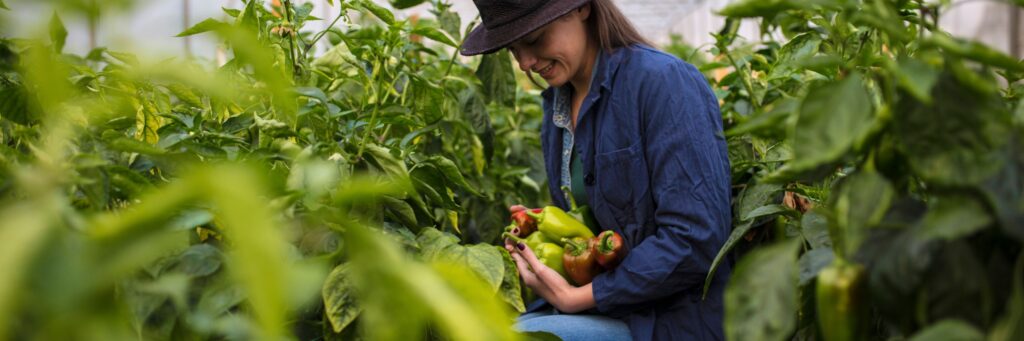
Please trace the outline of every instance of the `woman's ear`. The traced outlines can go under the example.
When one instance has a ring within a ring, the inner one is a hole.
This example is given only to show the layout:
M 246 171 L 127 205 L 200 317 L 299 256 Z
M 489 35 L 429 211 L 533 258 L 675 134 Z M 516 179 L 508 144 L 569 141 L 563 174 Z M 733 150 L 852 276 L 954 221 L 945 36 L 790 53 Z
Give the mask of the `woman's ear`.
M 591 12 L 591 5 L 592 4 L 588 3 L 576 9 L 576 11 L 581 20 L 584 21 L 588 19 Z

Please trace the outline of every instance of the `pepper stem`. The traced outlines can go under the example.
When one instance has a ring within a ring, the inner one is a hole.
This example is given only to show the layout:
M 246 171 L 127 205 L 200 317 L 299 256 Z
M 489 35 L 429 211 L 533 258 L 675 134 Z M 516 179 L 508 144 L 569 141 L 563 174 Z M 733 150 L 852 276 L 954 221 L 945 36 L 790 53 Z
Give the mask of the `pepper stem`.
M 522 238 L 512 234 L 508 232 L 506 232 L 502 234 L 503 239 L 504 238 L 511 239 L 517 242 L 525 243 L 526 242 L 525 239 Z
M 570 205 L 570 211 L 574 211 L 573 212 L 577 211 L 578 207 L 574 197 L 569 186 L 562 186 L 560 187 L 563 192 L 563 194 Z
M 585 251 L 587 247 L 587 243 L 585 239 L 576 239 L 562 238 L 561 241 L 565 246 L 565 252 L 570 252 L 574 256 L 579 256 Z
M 612 251 L 613 247 L 611 239 L 614 235 L 610 230 L 601 233 L 598 237 L 599 239 L 598 247 L 598 251 L 604 253 L 608 253 Z
M 529 210 L 529 209 L 525 211 L 527 216 L 531 217 L 532 218 L 539 224 L 543 222 L 543 211 L 540 212 L 542 213 L 535 213 L 534 210 Z

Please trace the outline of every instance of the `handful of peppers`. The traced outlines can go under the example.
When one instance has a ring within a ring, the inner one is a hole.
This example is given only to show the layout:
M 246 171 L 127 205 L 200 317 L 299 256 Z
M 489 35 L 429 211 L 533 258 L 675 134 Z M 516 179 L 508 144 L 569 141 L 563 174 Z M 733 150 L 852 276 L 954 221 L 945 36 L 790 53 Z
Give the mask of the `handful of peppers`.
M 525 244 L 532 249 L 540 261 L 556 271 L 576 285 L 585 285 L 591 282 L 595 276 L 606 270 L 612 270 L 625 257 L 626 251 L 622 237 L 613 231 L 608 230 L 595 237 L 591 229 L 567 212 L 553 205 L 532 210 L 522 206 L 513 206 L 511 218 L 512 222 L 502 236 Z

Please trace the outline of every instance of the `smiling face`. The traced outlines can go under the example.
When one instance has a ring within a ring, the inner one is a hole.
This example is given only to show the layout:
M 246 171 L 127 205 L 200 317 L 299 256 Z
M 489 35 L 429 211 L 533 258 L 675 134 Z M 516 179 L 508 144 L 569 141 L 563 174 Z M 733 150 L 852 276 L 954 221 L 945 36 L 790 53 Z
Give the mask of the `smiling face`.
M 516 59 L 522 71 L 539 74 L 550 86 L 559 87 L 569 82 L 576 82 L 582 80 L 589 81 L 589 68 L 593 58 L 592 53 L 596 53 L 586 28 L 586 21 L 590 13 L 590 5 L 585 5 L 530 33 L 507 47 Z

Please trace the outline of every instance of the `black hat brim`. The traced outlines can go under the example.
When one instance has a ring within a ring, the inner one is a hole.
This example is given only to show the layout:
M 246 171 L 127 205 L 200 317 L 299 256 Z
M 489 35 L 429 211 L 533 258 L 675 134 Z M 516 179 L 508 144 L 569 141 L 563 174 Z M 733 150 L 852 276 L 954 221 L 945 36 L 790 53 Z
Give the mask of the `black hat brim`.
M 466 56 L 494 53 L 519 39 L 577 8 L 589 2 L 589 0 L 560 0 L 553 1 L 534 12 L 505 24 L 490 29 L 480 24 L 470 32 L 463 43 L 460 53 Z

